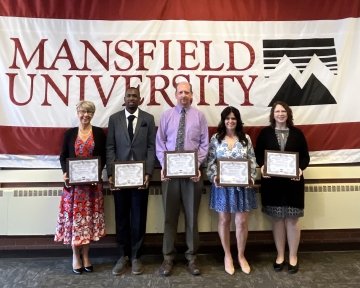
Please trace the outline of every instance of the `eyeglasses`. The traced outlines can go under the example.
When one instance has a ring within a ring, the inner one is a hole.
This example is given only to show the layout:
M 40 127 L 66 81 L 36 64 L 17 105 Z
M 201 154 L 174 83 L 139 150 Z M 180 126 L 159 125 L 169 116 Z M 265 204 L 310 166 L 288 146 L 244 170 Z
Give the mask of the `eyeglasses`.
M 77 110 L 77 112 L 81 115 L 85 115 L 86 113 L 91 116 L 95 113 L 87 110 Z

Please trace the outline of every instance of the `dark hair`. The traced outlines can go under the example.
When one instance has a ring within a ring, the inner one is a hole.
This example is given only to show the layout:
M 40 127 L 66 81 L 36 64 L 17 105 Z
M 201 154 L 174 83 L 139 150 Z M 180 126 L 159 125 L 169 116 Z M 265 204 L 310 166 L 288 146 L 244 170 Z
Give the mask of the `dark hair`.
M 240 143 L 245 146 L 249 145 L 248 144 L 248 140 L 243 130 L 243 124 L 241 118 L 241 116 L 239 110 L 234 107 L 230 106 L 227 106 L 221 113 L 221 119 L 217 128 L 217 134 L 216 138 L 217 138 L 219 143 L 225 138 L 226 132 L 225 120 L 227 116 L 231 113 L 233 113 L 237 121 L 236 127 L 235 129 L 235 133 L 238 138 Z
M 128 87 L 125 91 L 125 96 L 126 96 L 129 90 L 133 90 L 137 91 L 137 92 L 140 97 L 140 91 L 139 86 L 135 87 L 132 86 Z
M 291 109 L 288 104 L 282 101 L 277 101 L 273 103 L 270 114 L 269 120 L 272 127 L 275 127 L 276 123 L 275 124 L 274 111 L 276 106 L 279 105 L 280 105 L 286 110 L 287 114 L 287 122 L 286 120 L 287 127 L 292 127 L 294 126 L 293 119 L 293 114 Z

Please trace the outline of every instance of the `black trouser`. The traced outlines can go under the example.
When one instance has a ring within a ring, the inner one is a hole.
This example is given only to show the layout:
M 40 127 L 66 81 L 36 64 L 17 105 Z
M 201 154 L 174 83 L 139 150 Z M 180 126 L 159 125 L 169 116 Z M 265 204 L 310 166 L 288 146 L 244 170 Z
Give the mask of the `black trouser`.
M 149 189 L 136 189 L 122 189 L 119 191 L 114 191 L 115 212 L 116 230 L 116 236 L 118 244 L 120 257 L 127 256 L 131 259 L 139 258 L 141 255 L 141 250 L 146 230 L 147 209 Z

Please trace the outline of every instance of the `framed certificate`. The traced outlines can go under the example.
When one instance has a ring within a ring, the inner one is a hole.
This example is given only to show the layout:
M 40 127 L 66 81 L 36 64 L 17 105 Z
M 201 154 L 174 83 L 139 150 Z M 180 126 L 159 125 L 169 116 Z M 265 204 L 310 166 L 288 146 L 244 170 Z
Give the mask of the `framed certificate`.
M 279 151 L 265 150 L 264 173 L 265 176 L 272 176 L 281 177 L 294 178 L 299 177 L 299 157 L 297 152 L 287 152 Z
M 184 151 L 180 152 L 176 151 L 164 151 L 164 177 L 169 178 L 186 178 L 193 177 L 197 176 L 198 168 L 197 151 Z
M 144 185 L 145 173 L 145 161 L 119 161 L 113 163 L 112 166 L 114 188 L 131 188 L 140 187 Z
M 219 159 L 217 162 L 217 166 L 219 182 L 219 186 L 249 186 L 251 177 L 250 174 L 250 164 L 249 160 L 245 159 Z
M 90 184 L 97 183 L 101 180 L 100 161 L 100 157 L 88 157 L 84 158 L 67 158 L 66 161 L 69 181 L 68 179 L 68 185 L 73 185 Z

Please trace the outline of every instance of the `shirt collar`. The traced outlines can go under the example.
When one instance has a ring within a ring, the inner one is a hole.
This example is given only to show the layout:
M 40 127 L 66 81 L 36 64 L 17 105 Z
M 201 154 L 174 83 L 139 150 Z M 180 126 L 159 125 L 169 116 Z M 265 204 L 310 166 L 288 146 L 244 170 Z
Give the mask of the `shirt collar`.
M 176 111 L 180 114 L 183 108 L 185 109 L 186 113 L 188 112 L 191 107 L 192 106 L 187 107 L 187 108 L 180 105 L 176 105 L 175 108 Z
M 130 113 L 125 109 L 124 108 L 125 112 L 125 117 L 128 118 L 128 116 L 133 115 L 137 118 L 138 118 L 139 110 L 140 109 L 136 109 L 136 111 L 132 114 Z

